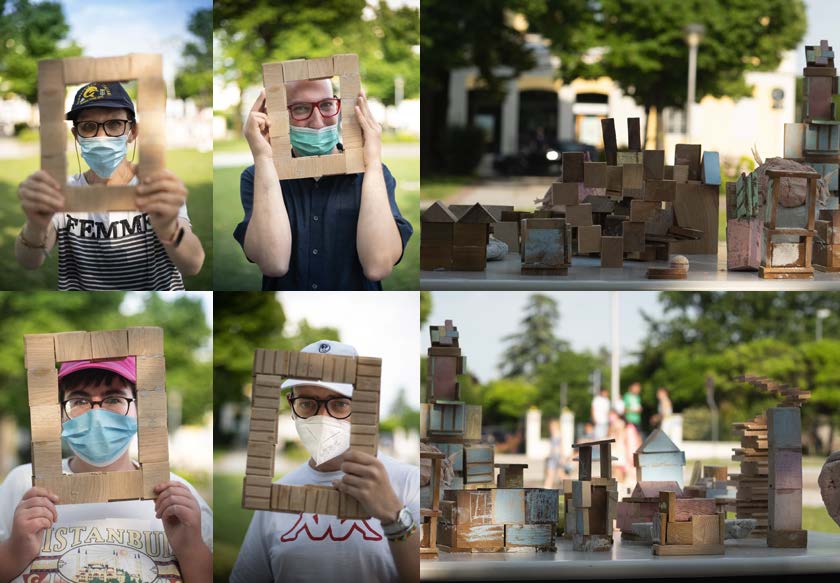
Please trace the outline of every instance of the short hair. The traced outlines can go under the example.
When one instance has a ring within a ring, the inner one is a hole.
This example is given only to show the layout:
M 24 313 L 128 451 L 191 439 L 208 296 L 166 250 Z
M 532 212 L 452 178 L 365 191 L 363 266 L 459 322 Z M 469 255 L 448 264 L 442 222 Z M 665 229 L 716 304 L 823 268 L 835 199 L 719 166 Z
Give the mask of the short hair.
M 121 380 L 126 388 L 131 389 L 133 395 L 136 396 L 136 384 L 115 372 L 103 369 L 85 369 L 71 373 L 59 380 L 59 397 L 62 401 L 65 394 L 80 387 L 89 386 L 94 386 L 109 385 L 116 379 Z

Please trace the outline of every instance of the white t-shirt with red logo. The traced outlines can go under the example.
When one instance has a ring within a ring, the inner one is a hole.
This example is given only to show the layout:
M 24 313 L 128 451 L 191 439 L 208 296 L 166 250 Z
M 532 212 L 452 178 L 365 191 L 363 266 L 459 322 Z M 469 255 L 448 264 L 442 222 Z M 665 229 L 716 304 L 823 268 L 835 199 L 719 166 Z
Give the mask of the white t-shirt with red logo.
M 328 515 L 255 511 L 230 579 L 230 583 L 286 583 L 322 581 L 356 581 L 368 583 L 398 581 L 398 574 L 388 543 L 378 519 L 358 520 L 346 520 Z M 419 525 L 419 468 L 380 454 L 379 458 L 388 472 L 391 484 L 398 498 L 408 507 Z M 330 486 L 344 475 L 342 471 L 318 472 L 306 463 L 276 482 L 291 485 L 319 485 Z

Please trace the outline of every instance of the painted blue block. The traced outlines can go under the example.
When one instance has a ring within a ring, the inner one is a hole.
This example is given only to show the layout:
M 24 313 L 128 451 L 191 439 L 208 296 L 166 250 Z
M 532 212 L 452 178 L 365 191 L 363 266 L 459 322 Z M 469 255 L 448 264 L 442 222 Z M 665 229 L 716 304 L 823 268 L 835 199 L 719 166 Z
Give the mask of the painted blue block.
M 673 452 L 649 453 L 637 453 L 637 465 L 642 467 L 653 466 L 685 466 L 685 454 L 681 451 Z
M 720 167 L 719 152 L 707 151 L 703 153 L 702 167 L 703 169 L 703 183 L 711 185 L 721 185 Z
M 768 437 L 768 444 L 771 449 L 794 448 L 801 448 L 802 442 L 801 412 L 799 408 L 793 407 L 776 407 L 767 409 Z
M 813 163 L 809 163 L 821 176 L 825 177 L 833 172 L 828 184 L 829 191 L 836 192 L 840 183 L 838 181 L 838 169 L 840 169 L 840 165 L 833 163 L 825 164 Z
M 554 525 L 548 524 L 529 524 L 527 525 L 505 525 L 505 546 L 512 547 L 530 546 L 537 547 L 554 545 Z
M 428 432 L 429 435 L 462 435 L 464 431 L 465 409 L 464 403 L 437 403 L 432 404 L 429 421 Z
M 678 483 L 682 488 L 684 484 L 683 471 L 683 466 L 644 466 L 637 469 L 637 481 L 673 481 Z
M 421 508 L 431 508 L 432 504 L 432 500 L 431 485 L 427 485 L 425 486 L 421 486 L 420 491 L 420 504 Z
M 525 521 L 525 489 L 493 489 L 493 522 L 497 524 L 523 524 Z
M 494 459 L 494 450 L 492 445 L 486 444 L 480 444 L 476 445 L 470 445 L 464 446 L 464 452 L 466 463 L 484 462 L 493 463 Z
M 531 524 L 549 523 L 553 525 L 557 523 L 559 519 L 559 499 L 560 493 L 556 490 L 549 489 L 527 488 L 525 494 L 525 501 L 526 523 Z

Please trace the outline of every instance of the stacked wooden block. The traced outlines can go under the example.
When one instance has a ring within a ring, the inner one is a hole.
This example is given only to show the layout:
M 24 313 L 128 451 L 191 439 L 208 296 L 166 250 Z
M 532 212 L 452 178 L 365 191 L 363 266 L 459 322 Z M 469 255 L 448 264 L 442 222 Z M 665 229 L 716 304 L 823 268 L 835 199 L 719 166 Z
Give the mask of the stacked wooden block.
M 154 327 L 135 327 L 126 329 L 90 332 L 84 331 L 49 334 L 28 334 L 24 338 L 31 424 L 33 486 L 46 488 L 57 495 L 63 504 L 102 502 L 118 500 L 157 498 L 153 487 L 169 480 L 168 435 L 167 428 L 163 329 Z M 129 471 L 63 474 L 61 464 L 61 431 L 62 417 L 56 364 L 73 361 L 122 358 L 136 356 L 136 375 L 139 459 L 140 469 Z
M 354 54 L 338 54 L 330 57 L 311 59 L 300 59 L 263 64 L 263 78 L 266 95 L 266 105 L 270 127 L 269 131 L 274 162 L 280 179 L 290 179 L 365 172 L 365 167 L 362 131 L 355 114 L 355 104 L 361 89 L 358 55 Z M 293 81 L 326 79 L 338 76 L 341 104 L 341 142 L 344 148 L 343 152 L 321 156 L 305 156 L 293 157 L 289 133 L 290 125 L 285 84 Z
M 815 269 L 827 272 L 840 272 L 840 209 L 821 209 L 819 213 L 819 219 L 815 222 L 816 234 L 814 241 L 813 265 Z
M 420 451 L 420 459 L 429 459 L 431 463 L 431 476 L 424 502 L 426 502 L 426 507 L 421 508 L 421 527 L 420 554 L 421 558 L 430 558 L 438 555 L 437 540 L 437 525 L 441 514 L 440 505 L 440 496 L 442 476 L 442 464 L 445 454 L 431 451 Z
M 574 228 L 578 255 L 600 254 L 602 267 L 621 267 L 625 259 L 652 261 L 666 259 L 670 253 L 702 253 L 715 254 L 717 250 L 717 234 L 718 188 L 720 184 L 719 156 L 716 152 L 701 153 L 701 145 L 677 144 L 675 151 L 675 165 L 665 165 L 663 150 L 642 150 L 638 118 L 629 118 L 628 125 L 630 151 L 622 152 L 617 151 L 614 119 L 601 120 L 607 162 L 585 162 L 583 152 L 568 152 L 563 154 L 563 174 L 560 181 L 554 183 L 543 204 L 543 210 L 564 217 L 567 224 Z
M 639 535 L 634 525 L 640 523 L 652 523 L 658 520 L 660 492 L 673 492 L 680 498 L 683 493 L 678 483 L 674 481 L 653 481 L 647 482 L 643 481 L 636 484 L 630 496 L 617 503 L 617 510 L 616 527 L 620 530 L 622 540 L 630 540 L 637 541 L 647 539 Z
M 686 496 L 695 497 L 718 498 L 727 496 L 729 483 L 728 474 L 728 468 L 725 466 L 702 466 L 702 476 L 698 475 L 696 480 L 692 480 L 692 483 L 684 488 L 684 492 Z
M 768 519 L 768 461 L 767 438 L 767 421 L 763 414 L 750 421 L 733 424 L 734 432 L 741 436 L 741 447 L 734 450 L 733 460 L 740 463 L 740 473 L 732 475 L 737 487 L 736 500 L 736 518 L 753 518 L 758 522 L 750 535 L 755 538 L 766 538 Z
M 613 522 L 616 517 L 618 497 L 617 484 L 611 473 L 613 458 L 611 454 L 611 445 L 616 439 L 608 439 L 574 444 L 573 448 L 577 449 L 579 466 L 578 479 L 570 482 L 571 495 L 566 502 L 565 531 L 564 536 L 572 538 L 574 551 L 610 551 L 613 541 Z M 599 447 L 600 459 L 600 477 L 592 477 L 592 449 Z
M 838 80 L 835 66 L 833 49 L 826 40 L 821 40 L 820 45 L 806 46 L 806 66 L 803 70 L 803 102 L 801 123 L 785 124 L 785 157 L 806 163 L 823 177 L 828 179 L 827 185 L 831 193 L 836 195 L 838 191 L 838 171 L 840 167 L 840 121 L 836 121 L 835 105 L 833 98 L 838 92 Z
M 634 454 L 634 465 L 636 469 L 636 476 L 637 482 L 676 482 L 681 488 L 684 484 L 683 469 L 685 465 L 685 455 L 661 429 L 656 428 Z
M 254 357 L 252 388 L 252 401 L 245 477 L 243 487 L 243 508 L 284 512 L 303 512 L 336 515 L 342 518 L 368 518 L 356 499 L 333 488 L 316 486 L 292 486 L 273 483 L 277 438 L 277 419 L 281 396 L 280 391 L 283 379 L 290 378 L 353 384 L 350 448 L 376 456 L 378 446 L 381 359 L 369 357 L 348 357 L 325 354 L 256 349 Z
M 659 514 L 654 522 L 653 537 L 660 542 L 652 547 L 653 554 L 662 556 L 679 555 L 709 555 L 724 554 L 725 526 L 725 515 L 717 511 L 714 500 L 702 498 L 694 499 L 679 499 L 674 492 L 660 492 L 659 499 Z
M 461 399 L 457 376 L 465 372 L 465 358 L 461 354 L 458 331 L 450 319 L 442 326 L 431 326 L 431 345 L 428 352 L 427 390 L 421 405 L 421 440 L 446 453 L 455 476 L 444 488 L 435 540 L 442 550 L 453 552 L 516 550 L 529 549 L 545 550 L 554 549 L 554 535 L 558 518 L 558 491 L 524 487 L 523 474 L 525 464 L 497 464 L 501 471 L 496 482 L 494 463 L 494 450 L 491 444 L 481 443 L 481 406 L 466 405 Z M 432 485 L 421 487 L 421 508 L 433 509 L 435 493 Z M 435 518 L 430 513 L 429 520 L 424 519 L 424 541 L 427 531 L 435 527 Z
M 421 246 L 420 253 L 422 270 L 433 270 L 482 271 L 486 268 L 487 246 L 491 226 L 496 219 L 478 202 L 460 217 L 456 217 L 443 203 L 437 201 L 421 214 Z
M 138 148 L 139 152 L 138 175 L 141 180 L 164 168 L 166 91 L 163 75 L 162 55 L 158 54 L 138 54 L 104 58 L 78 57 L 38 61 L 38 100 L 40 123 L 41 168 L 53 177 L 61 186 L 65 197 L 64 210 L 71 212 L 99 212 L 136 210 L 135 202 L 137 186 L 112 186 L 96 185 L 81 187 L 67 186 L 66 150 L 69 132 L 65 116 L 65 98 L 66 86 L 95 82 L 100 83 L 137 80 Z

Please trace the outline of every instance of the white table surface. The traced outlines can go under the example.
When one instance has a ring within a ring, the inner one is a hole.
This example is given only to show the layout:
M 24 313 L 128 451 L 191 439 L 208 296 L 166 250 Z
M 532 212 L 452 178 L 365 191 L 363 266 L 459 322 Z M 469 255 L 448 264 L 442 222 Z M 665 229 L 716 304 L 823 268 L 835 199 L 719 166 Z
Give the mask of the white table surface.
M 548 290 L 682 290 L 705 291 L 767 291 L 774 290 L 796 291 L 840 291 L 840 273 L 826 273 L 815 270 L 814 279 L 791 280 L 777 279 L 760 279 L 757 272 L 726 271 L 726 254 L 710 255 L 688 255 L 690 269 L 686 280 L 648 280 L 645 275 L 648 267 L 668 267 L 668 262 L 654 262 L 624 261 L 624 268 L 601 268 L 599 257 L 574 257 L 567 276 L 542 276 L 522 275 L 520 255 L 516 253 L 509 253 L 502 261 L 488 261 L 486 270 L 481 272 L 447 271 L 420 271 L 420 290 L 482 290 L 525 291 Z
M 571 541 L 557 538 L 557 552 L 471 553 L 439 553 L 438 559 L 421 559 L 421 579 L 425 581 L 443 580 L 470 581 L 564 579 L 600 579 L 686 577 L 708 577 L 834 573 L 840 574 L 840 535 L 809 531 L 807 549 L 778 549 L 766 547 L 764 539 L 727 540 L 725 555 L 662 557 L 652 555 L 650 545 L 622 542 L 618 532 L 611 552 L 574 552 Z

